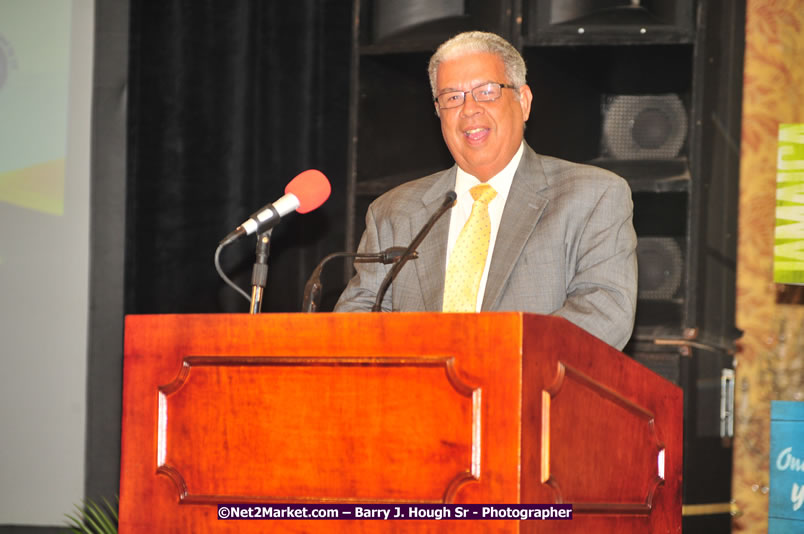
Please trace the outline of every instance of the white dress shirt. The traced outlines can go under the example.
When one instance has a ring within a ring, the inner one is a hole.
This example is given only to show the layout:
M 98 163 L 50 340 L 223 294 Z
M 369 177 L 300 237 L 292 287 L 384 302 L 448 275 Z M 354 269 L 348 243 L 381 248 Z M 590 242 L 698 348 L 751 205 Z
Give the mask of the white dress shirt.
M 503 170 L 486 182 L 498 193 L 489 204 L 489 213 L 491 225 L 489 248 L 477 296 L 476 311 L 480 312 L 482 304 L 490 264 L 502 215 L 514 176 L 524 150 L 524 141 L 512 159 Z M 448 265 L 451 252 L 462 229 L 469 217 L 474 200 L 469 190 L 482 182 L 458 167 L 456 176 L 455 191 L 457 195 L 456 205 L 451 209 L 449 233 L 447 248 L 446 265 Z

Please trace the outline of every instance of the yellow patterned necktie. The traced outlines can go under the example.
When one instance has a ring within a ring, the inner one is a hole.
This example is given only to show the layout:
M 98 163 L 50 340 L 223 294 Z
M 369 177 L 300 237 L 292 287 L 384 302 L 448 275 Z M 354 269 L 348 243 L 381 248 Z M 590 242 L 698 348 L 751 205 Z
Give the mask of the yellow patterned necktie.
M 471 188 L 470 193 L 474 200 L 469 218 L 460 233 L 451 253 L 446 271 L 442 311 L 447 312 L 475 312 L 479 287 L 487 259 L 491 229 L 491 224 L 487 206 L 497 193 L 489 184 L 481 184 Z

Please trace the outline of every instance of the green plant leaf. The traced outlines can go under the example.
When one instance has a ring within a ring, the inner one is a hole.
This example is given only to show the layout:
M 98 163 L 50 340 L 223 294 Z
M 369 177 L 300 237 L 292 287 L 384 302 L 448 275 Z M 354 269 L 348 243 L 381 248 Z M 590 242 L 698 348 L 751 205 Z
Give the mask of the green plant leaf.
M 107 534 L 116 532 L 114 525 L 112 525 L 104 510 L 99 507 L 99 505 L 92 501 L 88 501 L 87 504 L 86 515 L 89 520 L 95 527 L 98 532 L 103 534 Z
M 119 521 L 117 509 L 117 507 L 110 504 L 108 500 L 104 497 L 103 496 L 103 500 L 114 520 L 114 523 L 116 526 Z M 116 497 L 116 498 L 118 502 L 118 507 L 119 505 L 119 497 Z
M 117 534 L 117 527 L 118 515 L 114 506 L 110 504 L 108 500 L 103 498 L 104 507 L 90 499 L 82 500 L 83 506 L 75 505 L 76 515 L 64 514 L 68 521 L 67 526 L 71 532 L 78 534 Z
M 70 521 L 71 522 L 67 525 L 74 529 L 73 530 L 77 529 L 81 529 L 83 527 L 82 523 L 83 523 L 80 519 L 74 516 L 69 514 L 65 514 L 65 518 L 66 516 Z M 79 516 L 80 514 L 80 509 L 79 511 Z
M 92 510 L 88 507 L 84 510 L 84 515 L 83 517 L 85 522 L 91 527 L 90 532 L 94 532 L 100 534 L 104 532 L 94 519 Z

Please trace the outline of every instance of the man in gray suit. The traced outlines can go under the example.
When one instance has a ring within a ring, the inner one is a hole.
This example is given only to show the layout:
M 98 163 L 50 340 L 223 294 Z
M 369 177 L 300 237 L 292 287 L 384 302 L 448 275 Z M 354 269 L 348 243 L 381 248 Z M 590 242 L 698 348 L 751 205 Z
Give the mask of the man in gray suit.
M 454 207 L 438 221 L 418 248 L 418 258 L 404 265 L 381 303 L 385 311 L 440 311 L 445 308 L 445 276 L 450 287 L 450 257 L 458 246 L 462 229 L 474 211 L 472 187 L 488 183 L 496 194 L 487 205 L 486 228 L 487 255 L 480 256 L 476 290 L 468 299 L 474 305 L 464 311 L 521 311 L 562 316 L 620 350 L 629 339 L 633 328 L 637 286 L 636 237 L 632 223 L 633 208 L 629 186 L 623 179 L 607 171 L 536 154 L 523 140 L 524 128 L 531 110 L 532 92 L 525 82 L 526 67 L 519 52 L 498 35 L 467 31 L 442 44 L 430 60 L 430 82 L 443 136 L 456 164 L 452 168 L 399 186 L 378 198 L 368 209 L 365 232 L 357 249 L 361 252 L 376 252 L 395 246 L 407 246 L 452 189 L 459 195 Z M 370 311 L 389 266 L 373 263 L 355 263 L 357 272 L 338 301 L 335 311 Z

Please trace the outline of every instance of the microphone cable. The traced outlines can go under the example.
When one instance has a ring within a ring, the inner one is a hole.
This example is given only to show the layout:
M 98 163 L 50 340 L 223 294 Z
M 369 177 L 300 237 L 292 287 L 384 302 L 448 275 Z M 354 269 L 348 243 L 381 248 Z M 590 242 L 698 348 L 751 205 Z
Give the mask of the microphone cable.
M 224 282 L 240 294 L 250 303 L 252 298 L 241 288 L 230 279 L 224 272 L 221 267 L 220 262 L 220 256 L 221 252 L 227 243 L 221 242 L 216 249 L 215 253 L 214 258 L 215 267 L 219 276 L 224 280 Z

